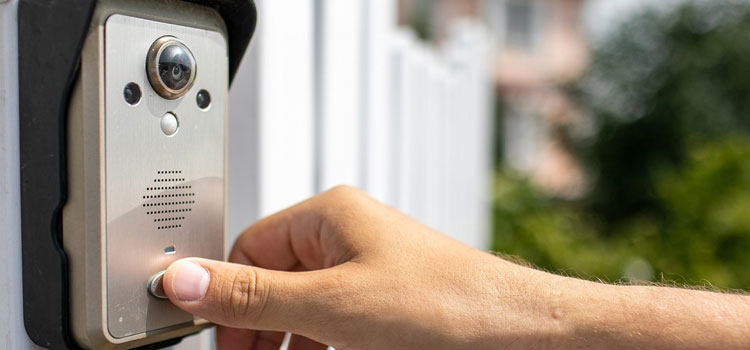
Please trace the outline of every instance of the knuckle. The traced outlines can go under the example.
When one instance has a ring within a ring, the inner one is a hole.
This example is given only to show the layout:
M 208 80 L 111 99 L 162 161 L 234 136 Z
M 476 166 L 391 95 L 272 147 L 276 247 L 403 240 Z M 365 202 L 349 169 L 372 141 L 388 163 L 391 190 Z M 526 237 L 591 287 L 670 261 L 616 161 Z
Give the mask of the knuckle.
M 350 209 L 361 205 L 366 202 L 366 199 L 370 197 L 361 190 L 355 187 L 347 185 L 338 185 L 325 192 L 322 198 L 324 203 L 326 203 L 328 207 L 331 205 L 339 209 Z
M 262 310 L 267 300 L 267 295 L 263 291 L 259 283 L 258 272 L 252 268 L 245 268 L 237 271 L 234 275 L 227 279 L 227 286 L 223 289 L 225 290 L 223 298 L 223 313 L 226 319 L 234 323 L 241 323 L 254 322 L 261 317 Z
M 354 198 L 359 197 L 363 195 L 362 191 L 353 186 L 347 185 L 337 185 L 329 190 L 328 192 L 331 196 L 341 198 Z

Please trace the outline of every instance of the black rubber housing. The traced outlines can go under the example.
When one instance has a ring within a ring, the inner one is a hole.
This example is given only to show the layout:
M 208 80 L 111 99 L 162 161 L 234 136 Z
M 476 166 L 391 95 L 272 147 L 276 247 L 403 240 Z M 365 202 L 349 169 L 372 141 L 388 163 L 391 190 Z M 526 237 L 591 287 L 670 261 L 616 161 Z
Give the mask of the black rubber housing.
M 54 350 L 80 349 L 71 335 L 69 300 L 69 274 L 67 256 L 62 247 L 62 210 L 67 196 L 65 124 L 70 95 L 79 69 L 81 49 L 96 5 L 96 0 L 20 0 L 18 6 L 18 29 L 20 146 L 24 324 L 30 339 L 39 346 Z M 229 44 L 229 81 L 231 82 L 253 34 L 257 23 L 257 14 L 253 0 L 183 0 L 216 9 L 223 19 L 227 28 Z M 180 339 L 144 346 L 143 349 L 155 349 L 176 344 Z

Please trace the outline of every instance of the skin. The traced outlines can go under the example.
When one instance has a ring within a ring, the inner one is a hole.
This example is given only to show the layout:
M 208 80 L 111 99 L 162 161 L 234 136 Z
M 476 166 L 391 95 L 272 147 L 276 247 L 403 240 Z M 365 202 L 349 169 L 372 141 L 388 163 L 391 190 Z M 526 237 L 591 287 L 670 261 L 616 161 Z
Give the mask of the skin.
M 350 187 L 338 187 L 260 221 L 249 228 L 238 238 L 227 262 L 190 258 L 174 262 L 165 273 L 165 290 L 173 304 L 217 324 L 218 349 L 278 349 L 286 332 L 294 333 L 289 349 L 324 349 L 329 345 L 341 349 L 750 349 L 750 300 L 746 296 L 656 287 L 608 285 L 560 276 L 517 265 L 453 240 Z

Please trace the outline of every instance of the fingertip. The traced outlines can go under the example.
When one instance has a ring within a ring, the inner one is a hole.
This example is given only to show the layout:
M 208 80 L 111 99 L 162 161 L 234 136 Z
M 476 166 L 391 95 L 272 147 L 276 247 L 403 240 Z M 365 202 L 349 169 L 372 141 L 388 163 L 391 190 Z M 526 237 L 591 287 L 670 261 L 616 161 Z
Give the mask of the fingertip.
M 176 261 L 169 266 L 164 277 L 164 282 L 165 292 L 171 301 L 186 302 L 191 302 L 198 301 L 204 298 L 210 282 L 210 275 L 209 270 L 204 267 L 195 259 L 188 258 Z

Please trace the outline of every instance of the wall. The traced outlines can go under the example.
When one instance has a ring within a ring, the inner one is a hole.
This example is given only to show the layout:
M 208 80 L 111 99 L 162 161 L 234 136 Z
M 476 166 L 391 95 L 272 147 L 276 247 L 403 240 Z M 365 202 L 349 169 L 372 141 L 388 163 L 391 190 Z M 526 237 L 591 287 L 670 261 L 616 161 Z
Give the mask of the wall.
M 450 28 L 444 48 L 431 47 L 417 41 L 410 32 L 396 28 L 395 0 L 306 0 L 295 1 L 260 0 L 258 32 L 237 73 L 230 95 L 229 146 L 228 250 L 239 232 L 256 220 L 342 182 L 360 187 L 377 198 L 458 239 L 479 248 L 487 249 L 489 233 L 490 119 L 489 41 L 480 26 L 470 22 L 457 23 Z M 7 260 L 0 274 L 0 299 L 4 312 L 0 318 L 0 349 L 33 349 L 23 329 L 21 296 L 17 89 L 15 37 L 17 0 L 0 1 L 0 207 L 0 240 L 6 242 L 0 252 Z M 188 338 L 174 349 L 213 349 L 212 331 Z

